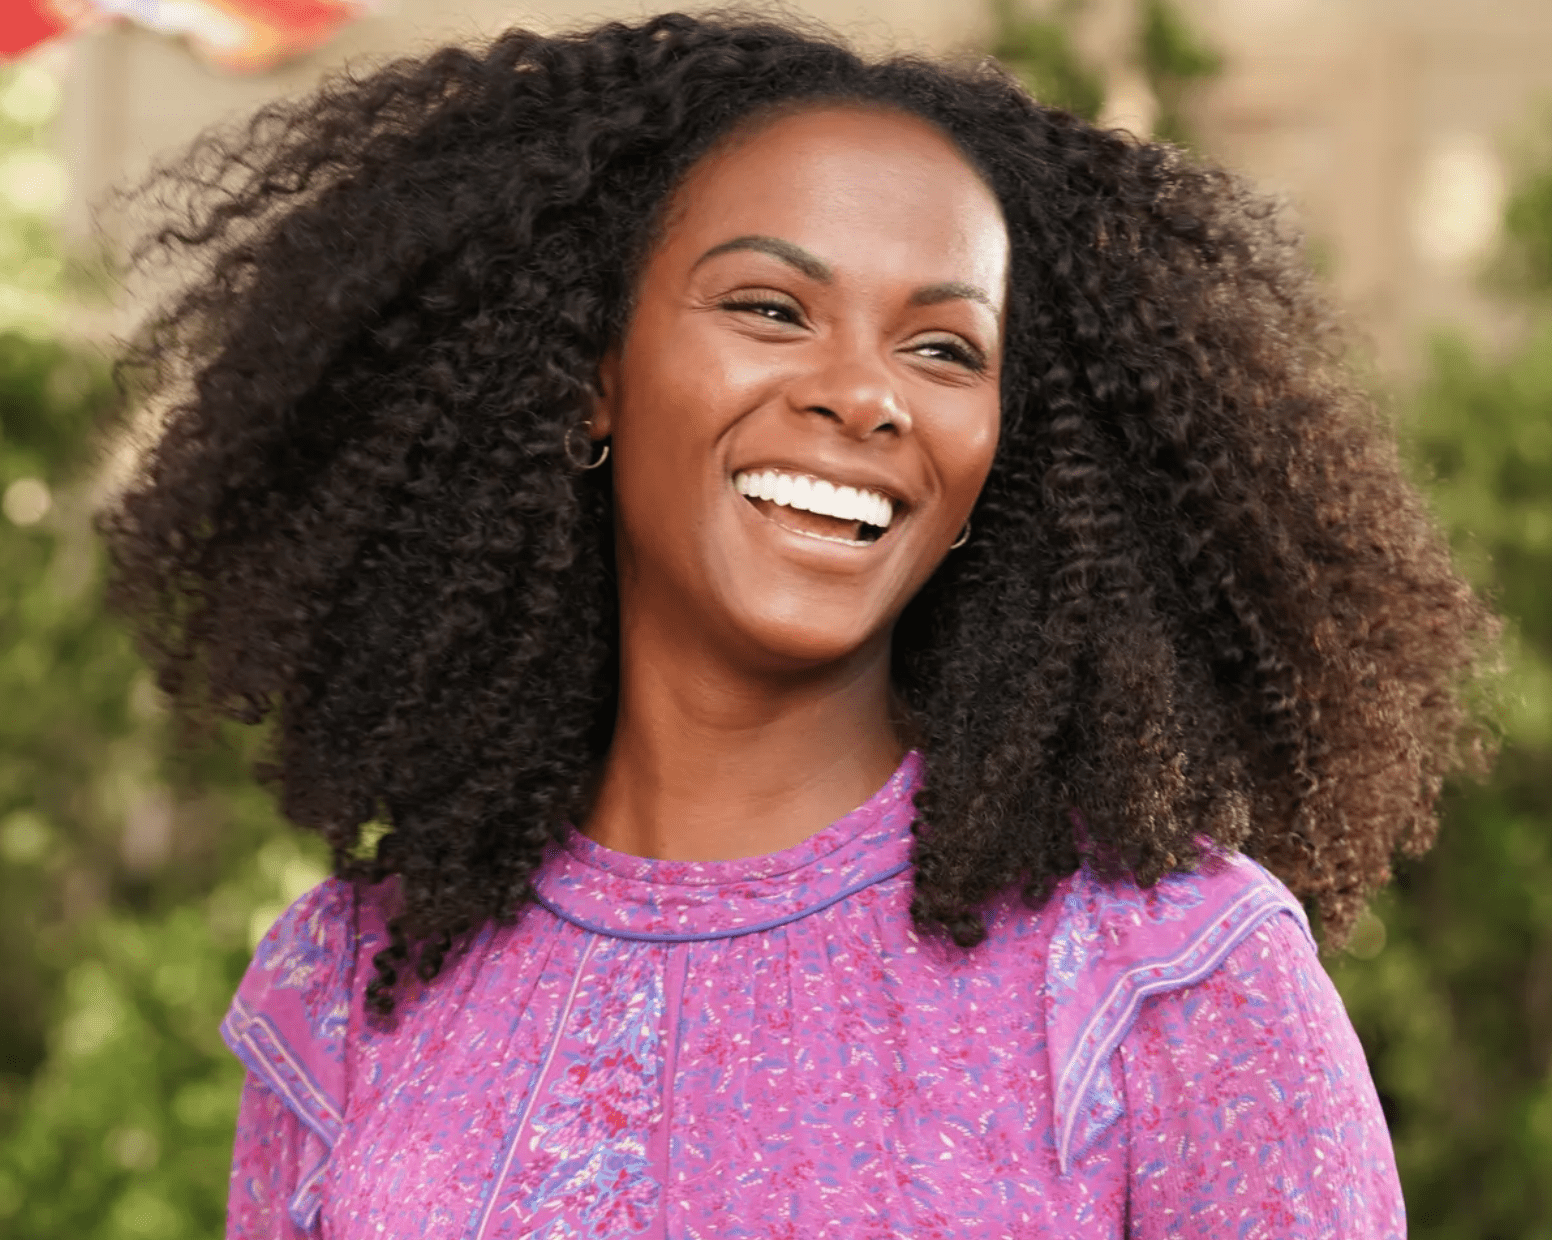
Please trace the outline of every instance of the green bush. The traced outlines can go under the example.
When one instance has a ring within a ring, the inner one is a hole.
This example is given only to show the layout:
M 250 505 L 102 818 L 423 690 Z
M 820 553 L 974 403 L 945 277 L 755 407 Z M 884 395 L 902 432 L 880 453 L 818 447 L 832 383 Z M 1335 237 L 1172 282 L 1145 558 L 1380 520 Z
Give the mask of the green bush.
M 1099 75 L 1078 56 L 1064 21 L 1033 17 L 1021 11 L 1014 0 L 994 0 L 997 31 L 990 49 L 992 55 L 1021 80 L 1032 96 L 1043 103 L 1062 108 L 1090 121 L 1096 120 L 1104 102 L 1104 87 Z
M 96 432 L 114 398 L 103 358 L 48 337 L 70 275 L 42 214 L 0 201 L 0 320 L 14 325 L 0 332 L 0 847 L 0 1085 L 0 1235 L 21 1240 L 73 1237 L 207 1237 L 219 1234 L 241 1069 L 219 1042 L 217 1027 L 255 940 L 286 902 L 323 876 L 321 845 L 288 832 L 247 772 L 263 738 L 225 732 L 197 756 L 173 752 L 162 702 L 122 625 L 104 613 L 102 559 L 89 515 L 110 459 Z M 0 155 L 47 159 L 40 135 L 58 93 L 44 69 L 28 66 L 0 71 Z
M 1222 70 L 1222 57 L 1203 40 L 1174 5 L 1166 0 L 1146 0 L 1143 10 L 1142 61 L 1159 106 L 1154 131 L 1156 137 L 1185 146 L 1195 145 L 1182 111 L 1187 95 L 1193 85 L 1217 75 Z
M 241 869 L 205 897 L 157 916 L 102 915 L 79 932 L 49 1036 L 49 1056 L 30 1084 L 19 1120 L 0 1151 L 0 1217 L 5 1235 L 20 1240 L 90 1237 L 99 1240 L 192 1240 L 221 1233 L 234 1126 L 243 1070 L 222 1044 L 217 1029 L 257 939 L 280 909 L 323 876 L 315 848 L 292 833 L 276 833 Z
M 1410 448 L 1466 570 L 1509 620 L 1508 670 L 1501 687 L 1502 754 L 1490 781 L 1455 785 L 1446 793 L 1440 842 L 1426 858 L 1401 866 L 1395 888 L 1382 895 L 1348 955 L 1332 962 L 1332 972 L 1362 1038 L 1391 1124 L 1415 1240 L 1533 1240 L 1552 1236 L 1552 319 L 1542 306 L 1543 324 L 1506 358 L 1487 359 L 1456 335 L 1437 340 L 1427 377 L 1407 410 Z M 1508 211 L 1509 257 L 1518 262 L 1516 286 L 1552 293 L 1552 269 L 1535 265 L 1552 250 L 1551 170 L 1530 178 Z
M 0 1234 L 19 1240 L 89 1237 L 178 1239 L 219 1235 L 241 1069 L 220 1043 L 217 1028 L 254 943 L 280 909 L 324 875 L 322 843 L 286 830 L 247 772 L 262 737 L 225 732 L 195 757 L 174 753 L 158 694 L 121 625 L 102 611 L 102 560 L 89 524 L 89 501 L 99 468 L 91 429 L 107 406 L 109 388 L 101 365 L 62 345 L 13 332 L 0 337 L 0 494 L 31 487 L 32 500 L 8 503 L 0 525 L 0 864 L 0 984 L 9 1001 L 0 1008 Z

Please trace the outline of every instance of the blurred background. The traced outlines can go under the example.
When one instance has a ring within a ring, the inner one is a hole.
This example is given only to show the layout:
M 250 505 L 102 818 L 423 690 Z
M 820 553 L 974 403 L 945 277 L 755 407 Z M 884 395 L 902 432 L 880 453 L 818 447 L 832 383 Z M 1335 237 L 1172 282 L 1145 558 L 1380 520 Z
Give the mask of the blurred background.
M 999 56 L 1038 96 L 1109 124 L 1174 141 L 1239 171 L 1284 202 L 1354 333 L 1354 362 L 1396 425 L 1470 576 L 1509 617 L 1508 665 L 1497 699 L 1502 754 L 1492 779 L 1449 789 L 1439 845 L 1423 860 L 1403 863 L 1345 950 L 1326 959 L 1365 1045 L 1395 1141 L 1414 1238 L 1552 1239 L 1552 3 L 1530 0 L 812 0 L 787 8 L 825 21 L 863 46 Z M 263 738 L 233 730 L 193 757 L 174 746 L 161 700 L 118 624 L 100 610 L 101 561 L 89 522 L 119 454 L 92 429 L 112 401 L 108 361 L 146 303 L 126 293 L 118 272 L 129 230 L 109 196 L 198 133 L 339 70 L 520 24 L 550 30 L 648 10 L 606 0 L 110 0 L 0 0 L 0 833 L 0 1236 L 29 1240 L 219 1237 L 240 1073 L 215 1031 L 253 945 L 280 910 L 325 873 L 322 848 L 284 826 L 247 772 Z

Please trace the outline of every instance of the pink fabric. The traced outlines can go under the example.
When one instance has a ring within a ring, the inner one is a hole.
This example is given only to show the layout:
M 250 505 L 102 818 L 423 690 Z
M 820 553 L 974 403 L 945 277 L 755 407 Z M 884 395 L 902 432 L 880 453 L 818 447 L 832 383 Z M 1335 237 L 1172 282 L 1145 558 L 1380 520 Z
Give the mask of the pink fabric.
M 538 879 L 539 901 L 508 927 L 486 927 L 427 989 L 404 998 L 391 1028 L 366 1020 L 361 1002 L 373 954 L 385 944 L 391 886 L 361 894 L 332 879 L 299 900 L 262 942 L 222 1031 L 250 1070 L 239 1123 L 228 1225 L 229 1237 L 685 1237 L 1061 1237 L 1065 1240 L 1135 1237 L 1402 1237 L 1405 1224 L 1390 1146 L 1358 1043 L 1314 952 L 1298 903 L 1263 869 L 1237 855 L 1143 891 L 1078 872 L 1036 913 L 1007 898 L 989 910 L 987 942 L 968 952 L 914 932 L 908 915 L 911 794 L 921 769 L 914 754 L 868 804 L 791 850 L 745 861 L 696 865 L 627 858 L 576 835 L 547 859 Z

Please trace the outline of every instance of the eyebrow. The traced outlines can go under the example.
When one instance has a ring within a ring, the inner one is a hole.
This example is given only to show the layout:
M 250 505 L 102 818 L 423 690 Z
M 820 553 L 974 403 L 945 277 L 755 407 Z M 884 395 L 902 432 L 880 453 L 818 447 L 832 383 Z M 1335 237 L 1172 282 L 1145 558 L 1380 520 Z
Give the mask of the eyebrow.
M 951 300 L 962 299 L 977 302 L 991 309 L 995 309 L 990 295 L 983 289 L 975 285 L 960 282 L 944 282 L 921 287 L 910 296 L 910 303 L 914 305 L 932 305 Z
M 695 267 L 721 254 L 743 250 L 765 253 L 790 265 L 808 277 L 820 282 L 830 283 L 834 275 L 828 264 L 797 245 L 778 238 L 761 235 L 744 235 L 713 246 L 696 260 Z
M 827 263 L 794 243 L 766 235 L 745 235 L 715 245 L 697 259 L 692 269 L 721 254 L 738 251 L 753 251 L 767 254 L 788 264 L 810 278 L 822 283 L 830 283 L 833 279 L 833 271 Z M 962 282 L 950 281 L 924 286 L 914 291 L 909 300 L 912 305 L 925 306 L 960 299 L 976 302 L 994 310 L 995 306 L 989 293 L 978 286 Z

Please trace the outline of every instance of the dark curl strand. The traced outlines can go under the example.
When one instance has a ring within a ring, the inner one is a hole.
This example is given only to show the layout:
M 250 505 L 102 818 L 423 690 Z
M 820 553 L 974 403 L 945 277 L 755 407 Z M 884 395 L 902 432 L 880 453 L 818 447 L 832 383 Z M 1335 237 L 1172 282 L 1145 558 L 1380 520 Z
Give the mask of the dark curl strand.
M 1001 442 L 965 548 L 952 554 L 898 623 L 893 674 L 928 765 L 916 833 L 914 918 L 972 947 L 989 897 L 1013 887 L 1035 902 L 1082 863 L 1147 884 L 1198 864 L 1208 839 L 1264 860 L 1341 937 L 1395 857 L 1430 845 L 1440 778 L 1473 754 L 1467 690 L 1495 631 L 1492 616 L 1461 582 L 1377 415 L 1342 373 L 1340 336 L 1274 212 L 1234 177 L 1038 104 L 993 64 L 956 68 L 904 57 L 870 63 L 827 37 L 743 18 L 671 15 L 554 38 L 515 30 L 476 50 L 453 48 L 329 82 L 308 99 L 268 107 L 240 130 L 209 135 L 147 188 L 165 214 L 146 246 L 193 274 L 132 346 L 129 389 L 163 419 L 133 481 L 100 519 L 114 560 L 113 601 L 136 619 L 163 686 L 193 714 L 277 721 L 272 771 L 286 816 L 325 835 L 341 874 L 362 883 L 398 876 L 399 913 L 370 994 L 385 1014 L 401 977 L 431 980 L 462 935 L 523 908 L 544 849 L 581 815 L 613 727 L 618 646 L 608 473 L 570 466 L 565 441 L 590 408 L 599 360 L 627 328 L 634 279 L 684 173 L 718 141 L 776 111 L 823 103 L 897 108 L 948 134 L 999 197 L 1012 241 Z M 389 827 L 374 855 L 360 845 L 372 823 Z

